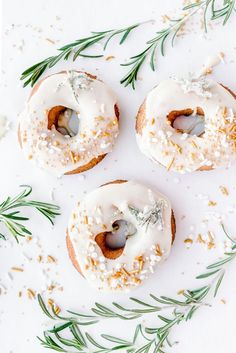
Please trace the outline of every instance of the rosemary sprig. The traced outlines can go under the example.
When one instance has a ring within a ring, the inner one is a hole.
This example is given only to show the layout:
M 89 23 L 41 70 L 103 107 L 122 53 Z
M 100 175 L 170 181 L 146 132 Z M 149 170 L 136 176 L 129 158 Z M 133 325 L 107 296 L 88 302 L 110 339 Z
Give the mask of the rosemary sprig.
M 184 290 L 181 295 L 180 299 L 163 296 L 158 297 L 150 293 L 150 300 L 145 301 L 134 298 L 130 298 L 131 303 L 135 303 L 136 307 L 130 308 L 125 307 L 113 302 L 111 307 L 96 303 L 89 314 L 80 313 L 68 311 L 71 316 L 61 316 L 57 314 L 54 305 L 49 312 L 40 294 L 38 296 L 39 304 L 43 311 L 49 318 L 54 320 L 55 324 L 52 329 L 44 332 L 44 337 L 39 339 L 41 343 L 44 347 L 55 351 L 67 353 L 84 352 L 109 353 L 113 351 L 125 349 L 127 353 L 164 353 L 165 347 L 171 346 L 170 337 L 172 331 L 174 327 L 182 322 L 190 320 L 198 309 L 205 305 L 210 306 L 204 301 L 211 293 L 214 298 L 217 294 L 224 277 L 226 264 L 232 262 L 236 256 L 236 242 L 227 233 L 223 225 L 223 230 L 232 243 L 232 251 L 226 252 L 224 258 L 208 266 L 205 272 L 195 278 L 201 280 L 210 278 L 209 283 L 192 290 Z M 148 314 L 155 314 L 158 313 L 159 324 L 154 327 L 145 326 L 139 323 L 136 326 L 130 340 L 125 339 L 105 334 L 102 334 L 99 341 L 90 335 L 83 327 L 95 324 L 104 319 L 118 318 L 124 320 L 132 320 L 140 318 Z M 168 311 L 167 315 L 159 315 L 159 311 Z M 101 339 L 107 343 L 100 343 Z M 61 335 L 64 334 L 66 338 Z
M 92 55 L 87 53 L 87 49 L 103 41 L 105 41 L 103 45 L 103 52 L 106 49 L 110 41 L 116 36 L 122 35 L 119 44 L 123 44 L 131 32 L 136 28 L 142 24 L 138 23 L 132 25 L 125 28 L 120 29 L 110 30 L 99 32 L 91 32 L 90 36 L 79 39 L 62 47 L 58 49 L 59 53 L 58 55 L 52 56 L 32 66 L 23 72 L 20 79 L 24 81 L 24 87 L 30 84 L 32 87 L 46 69 L 49 69 L 56 65 L 59 61 L 64 60 L 68 60 L 71 56 L 74 62 L 78 57 L 99 58 L 103 56 L 103 54 L 99 55 Z
M 162 230 L 163 226 L 163 221 L 162 217 L 163 209 L 164 204 L 162 200 L 160 201 L 155 203 L 152 208 L 151 208 L 146 211 L 142 211 L 132 206 L 128 206 L 128 208 L 131 214 L 135 217 L 141 227 L 146 225 L 146 231 L 151 223 L 151 225 L 153 225 L 158 224 Z
M 42 214 L 53 224 L 54 218 L 61 213 L 59 213 L 59 207 L 55 205 L 48 203 L 41 202 L 32 200 L 28 200 L 27 197 L 31 194 L 32 190 L 31 186 L 25 185 L 21 186 L 25 188 L 23 191 L 14 197 L 9 197 L 0 204 L 0 221 L 8 230 L 11 235 L 15 238 L 18 243 L 19 237 L 23 237 L 27 235 L 31 235 L 30 230 L 26 228 L 22 221 L 26 221 L 30 218 L 21 215 L 19 209 L 17 208 L 28 207 L 34 208 Z M 0 232 L 0 238 L 6 239 L 6 235 Z
M 196 1 L 183 8 L 184 13 L 179 19 L 171 18 L 169 26 L 157 32 L 155 36 L 146 43 L 146 47 L 139 53 L 131 57 L 128 62 L 120 65 L 127 67 L 131 67 L 127 74 L 119 81 L 126 86 L 131 85 L 134 90 L 138 73 L 145 62 L 149 59 L 150 68 L 154 71 L 156 68 L 156 56 L 158 47 L 163 57 L 165 54 L 165 47 L 168 39 L 171 39 L 171 43 L 173 48 L 176 37 L 187 21 L 202 9 L 204 12 L 204 21 L 205 29 L 207 32 L 208 13 L 211 22 L 217 19 L 223 19 L 222 24 L 225 25 L 231 16 L 235 8 L 235 4 L 236 0 L 224 0 L 223 5 L 219 5 L 220 0 L 204 0 L 202 1 Z M 121 35 L 120 44 L 124 43 L 131 31 L 132 31 L 143 23 L 139 23 L 120 29 L 110 30 L 99 32 L 91 32 L 90 36 L 79 39 L 58 49 L 59 54 L 47 58 L 37 63 L 26 70 L 22 73 L 21 78 L 24 82 L 24 87 L 29 85 L 33 86 L 36 82 L 46 70 L 51 68 L 57 64 L 61 60 L 68 60 L 71 56 L 74 62 L 78 57 L 99 58 L 104 54 L 96 55 L 87 54 L 87 49 L 104 40 L 103 51 L 107 48 L 108 43 L 117 35 Z
M 135 82 L 137 81 L 137 76 L 142 66 L 147 59 L 149 59 L 149 63 L 152 70 L 155 71 L 156 67 L 156 52 L 159 47 L 162 57 L 165 55 L 165 46 L 168 39 L 171 39 L 171 44 L 173 48 L 175 41 L 178 34 L 183 27 L 189 19 L 202 9 L 204 10 L 204 19 L 205 31 L 207 31 L 207 16 L 210 11 L 210 20 L 215 20 L 221 18 L 223 19 L 223 25 L 225 25 L 229 19 L 234 9 L 235 3 L 236 0 L 225 0 L 223 5 L 219 8 L 217 0 L 205 0 L 203 1 L 197 1 L 187 6 L 186 6 L 181 10 L 185 11 L 189 11 L 188 14 L 184 14 L 178 19 L 169 19 L 170 23 L 169 27 L 163 29 L 157 32 L 155 37 L 148 41 L 147 41 L 145 49 L 139 53 L 131 57 L 128 62 L 120 65 L 127 67 L 131 67 L 127 74 L 122 78 L 120 82 L 126 86 L 131 85 L 134 90 L 135 86 Z

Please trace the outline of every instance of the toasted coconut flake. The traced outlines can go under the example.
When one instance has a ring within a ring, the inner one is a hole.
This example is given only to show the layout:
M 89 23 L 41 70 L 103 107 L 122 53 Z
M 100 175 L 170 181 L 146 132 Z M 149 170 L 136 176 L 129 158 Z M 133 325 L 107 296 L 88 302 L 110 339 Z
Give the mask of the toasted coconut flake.
M 122 271 L 124 275 L 129 276 L 130 276 L 130 272 L 123 267 L 122 267 L 121 271 Z
M 223 195 L 228 196 L 229 194 L 228 190 L 225 186 L 221 186 L 219 187 L 221 192 L 222 192 Z
M 24 269 L 19 267 L 12 267 L 11 270 L 17 272 L 24 272 Z
M 47 257 L 47 261 L 50 263 L 55 263 L 56 261 L 56 260 L 53 256 L 49 255 Z
M 109 61 L 115 58 L 115 56 L 111 55 L 109 56 L 108 56 L 104 59 L 107 61 Z
M 208 206 L 216 206 L 217 204 L 217 202 L 213 201 L 209 201 L 208 204 Z
M 167 167 L 168 172 L 171 168 L 175 160 L 174 156 Z
M 136 277 L 134 277 L 133 279 L 133 283 L 134 282 L 138 284 L 141 284 L 141 279 L 140 279 Z
M 182 289 L 178 291 L 177 294 L 177 295 L 181 295 L 184 294 L 185 290 L 183 289 Z
M 193 242 L 194 241 L 190 238 L 186 238 L 184 241 L 185 244 L 192 244 Z
M 162 256 L 162 252 L 159 244 L 158 243 L 155 250 L 156 254 L 156 255 L 161 257 Z
M 30 288 L 27 289 L 27 294 L 29 299 L 35 299 L 36 294 L 35 291 Z
M 205 244 L 206 242 L 203 238 L 201 234 L 199 233 L 197 237 L 197 242 L 200 243 Z

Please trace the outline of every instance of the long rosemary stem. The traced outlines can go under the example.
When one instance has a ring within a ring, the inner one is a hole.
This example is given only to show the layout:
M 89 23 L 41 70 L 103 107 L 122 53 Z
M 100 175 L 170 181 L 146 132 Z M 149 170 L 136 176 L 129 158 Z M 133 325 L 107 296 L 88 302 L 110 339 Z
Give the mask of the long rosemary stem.
M 120 80 L 121 84 L 135 88 L 136 81 L 141 68 L 149 58 L 149 63 L 152 70 L 154 71 L 156 67 L 155 61 L 157 49 L 160 48 L 161 54 L 164 56 L 166 41 L 171 38 L 172 47 L 176 37 L 180 30 L 186 22 L 202 9 L 204 12 L 203 16 L 204 20 L 205 30 L 207 30 L 207 22 L 216 20 L 217 19 L 222 19 L 223 26 L 226 24 L 233 13 L 236 0 L 225 0 L 221 6 L 218 4 L 218 0 L 204 0 L 202 1 L 196 1 L 184 7 L 182 11 L 189 11 L 187 14 L 183 14 L 179 19 L 171 18 L 169 27 L 168 27 L 158 31 L 156 36 L 146 42 L 146 48 L 139 53 L 131 57 L 127 63 L 121 64 L 123 66 L 131 67 L 127 74 Z M 85 57 L 95 59 L 102 57 L 104 54 L 94 55 L 90 54 L 86 51 L 97 43 L 104 41 L 103 50 L 105 50 L 112 39 L 117 36 L 121 35 L 120 44 L 124 43 L 131 32 L 142 24 L 149 22 L 148 20 L 125 28 L 98 32 L 91 32 L 91 35 L 87 37 L 79 39 L 58 49 L 59 54 L 47 58 L 29 68 L 22 73 L 21 78 L 24 82 L 24 87 L 29 85 L 33 86 L 36 82 L 46 70 L 51 68 L 56 65 L 59 61 L 71 58 L 75 60 L 79 57 Z
M 232 243 L 232 251 L 226 253 L 224 258 L 215 262 L 207 267 L 205 272 L 196 277 L 199 281 L 210 277 L 209 283 L 192 290 L 186 290 L 182 292 L 182 300 L 163 296 L 158 297 L 150 293 L 151 301 L 143 301 L 132 297 L 129 299 L 139 307 L 131 308 L 124 307 L 117 303 L 112 303 L 111 307 L 96 303 L 89 314 L 80 313 L 68 311 L 71 316 L 60 316 L 53 305 L 51 313 L 47 308 L 41 296 L 38 296 L 39 303 L 43 311 L 47 316 L 55 321 L 54 327 L 50 330 L 44 332 L 44 337 L 39 339 L 42 345 L 47 348 L 60 352 L 71 353 L 66 347 L 73 347 L 77 349 L 81 352 L 87 352 L 88 348 L 91 353 L 110 353 L 117 350 L 124 349 L 129 353 L 133 352 L 138 353 L 164 353 L 165 346 L 170 345 L 170 335 L 175 326 L 182 322 L 190 320 L 198 309 L 204 306 L 211 306 L 204 300 L 212 293 L 215 298 L 223 280 L 225 272 L 225 266 L 236 258 L 236 242 L 228 234 L 222 225 L 223 230 Z M 118 337 L 105 334 L 101 334 L 101 338 L 107 342 L 112 343 L 112 346 L 107 346 L 94 339 L 87 331 L 82 332 L 80 328 L 95 324 L 104 318 L 107 320 L 114 318 L 125 320 L 132 320 L 139 319 L 147 314 L 152 314 L 159 318 L 162 323 L 154 327 L 148 327 L 138 323 L 134 329 L 132 338 L 128 340 Z M 68 329 L 73 338 L 62 338 L 63 332 L 68 337 Z M 167 310 L 169 314 L 163 316 L 158 312 Z

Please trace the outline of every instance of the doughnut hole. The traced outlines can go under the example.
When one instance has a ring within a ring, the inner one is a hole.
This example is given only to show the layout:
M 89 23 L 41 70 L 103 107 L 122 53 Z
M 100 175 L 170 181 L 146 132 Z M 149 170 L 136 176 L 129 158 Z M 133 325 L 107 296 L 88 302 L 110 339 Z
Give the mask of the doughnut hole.
M 116 259 L 122 255 L 127 239 L 131 236 L 135 234 L 137 230 L 136 229 L 130 222 L 123 220 L 116 220 L 112 225 L 113 230 L 108 232 L 103 232 L 96 235 L 95 240 L 98 245 L 100 248 L 105 258 L 112 259 Z
M 48 111 L 48 129 L 50 130 L 54 127 L 61 134 L 65 136 L 67 135 L 68 136 L 73 137 L 77 135 L 78 134 L 79 126 L 79 122 L 78 113 L 77 113 L 69 108 L 62 106 L 55 106 Z
M 190 135 L 195 135 L 199 137 L 201 137 L 204 133 L 205 129 L 205 125 L 204 112 L 202 108 L 198 107 L 194 110 L 189 108 L 181 110 L 175 110 L 170 112 L 167 116 L 167 120 L 170 125 L 176 130 L 180 133 L 186 133 Z

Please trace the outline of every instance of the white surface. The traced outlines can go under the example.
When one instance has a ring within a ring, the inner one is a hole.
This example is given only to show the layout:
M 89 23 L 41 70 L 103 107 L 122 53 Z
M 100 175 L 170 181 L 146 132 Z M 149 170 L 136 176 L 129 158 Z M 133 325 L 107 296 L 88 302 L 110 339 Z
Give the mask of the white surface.
M 62 216 L 58 217 L 54 229 L 38 214 L 26 210 L 31 219 L 29 225 L 36 240 L 29 242 L 22 240 L 19 246 L 12 240 L 0 243 L 0 280 L 7 288 L 7 293 L 0 296 L 0 353 L 40 353 L 45 352 L 36 339 L 36 335 L 41 335 L 48 321 L 41 312 L 36 301 L 27 299 L 26 289 L 30 288 L 40 292 L 45 286 L 45 278 L 42 274 L 43 269 L 48 270 L 50 281 L 59 283 L 65 290 L 45 295 L 55 299 L 60 307 L 77 310 L 89 307 L 95 300 L 106 303 L 115 299 L 127 305 L 127 294 L 111 295 L 100 294 L 89 288 L 87 284 L 76 272 L 69 261 L 65 244 L 65 231 L 70 212 L 78 198 L 85 192 L 107 181 L 120 178 L 135 179 L 157 188 L 171 199 L 177 220 L 177 235 L 171 256 L 158 272 L 142 287 L 131 294 L 142 299 L 150 292 L 174 296 L 179 289 L 200 285 L 194 279 L 194 275 L 204 270 L 204 266 L 220 255 L 223 236 L 217 222 L 211 219 L 204 229 L 202 222 L 208 212 L 216 211 L 224 215 L 226 225 L 234 236 L 234 224 L 236 205 L 235 165 L 230 169 L 180 176 L 154 165 L 140 153 L 135 142 L 134 117 L 147 92 L 160 80 L 172 74 L 181 75 L 190 71 L 199 70 L 207 55 L 221 51 L 226 54 L 226 65 L 221 65 L 216 69 L 213 77 L 236 91 L 235 76 L 234 78 L 236 53 L 234 40 L 235 20 L 223 28 L 219 27 L 209 32 L 208 37 L 203 36 L 199 25 L 194 26 L 194 30 L 177 43 L 175 49 L 168 48 L 166 58 L 158 57 L 158 72 L 152 73 L 148 67 L 143 71 L 136 91 L 120 86 L 119 79 L 124 73 L 124 69 L 119 67 L 119 63 L 143 48 L 145 40 L 153 36 L 156 29 L 161 26 L 159 21 L 161 14 L 172 13 L 174 8 L 180 6 L 181 0 L 160 2 L 149 0 L 148 4 L 140 1 L 105 1 L 53 0 L 49 1 L 3 0 L 3 52 L 0 114 L 8 117 L 11 122 L 11 130 L 0 143 L 1 175 L 1 198 L 16 193 L 20 184 L 32 184 L 34 199 L 49 200 L 53 187 L 55 202 L 62 207 Z M 156 25 L 148 24 L 135 32 L 122 48 L 113 43 L 107 50 L 107 55 L 114 55 L 115 59 L 110 61 L 82 59 L 75 62 L 62 63 L 50 72 L 55 72 L 64 67 L 82 69 L 97 74 L 113 87 L 119 99 L 121 111 L 121 131 L 114 152 L 95 168 L 85 173 L 85 178 L 79 175 L 56 179 L 33 167 L 22 155 L 17 142 L 17 115 L 22 110 L 30 90 L 22 88 L 19 79 L 20 73 L 30 65 L 47 56 L 55 54 L 55 48 L 88 34 L 90 30 L 99 30 L 122 26 L 152 18 L 157 19 Z M 234 280 L 236 263 L 229 266 L 221 291 L 210 308 L 200 310 L 191 321 L 173 329 L 172 340 L 180 343 L 167 351 L 178 353 L 210 353 L 235 352 L 233 313 L 236 309 L 235 296 L 236 285 Z M 199 232 L 205 235 L 208 229 L 215 232 L 217 248 L 206 251 L 202 245 L 196 244 L 187 250 L 183 240 L 192 234 L 195 239 Z M 123 323 L 115 320 L 112 331 L 110 323 L 105 324 L 104 331 L 114 333 L 114 325 L 121 335 Z M 219 185 L 226 185 L 231 193 L 228 197 L 221 194 Z M 47 264 L 45 258 L 49 254 L 57 258 L 57 264 Z M 206 195 L 209 200 L 217 201 L 217 206 L 208 208 L 206 199 L 198 194 Z M 12 266 L 24 267 L 24 273 L 10 272 Z M 44 260 L 40 265 L 36 259 L 39 254 L 43 254 Z M 130 337 L 127 327 L 122 336 Z M 8 272 L 12 273 L 13 280 L 8 279 Z M 45 39 L 55 40 L 55 46 Z M 22 299 L 16 295 L 22 290 Z M 33 259 L 28 261 L 24 254 Z M 225 305 L 220 301 L 226 299 Z

